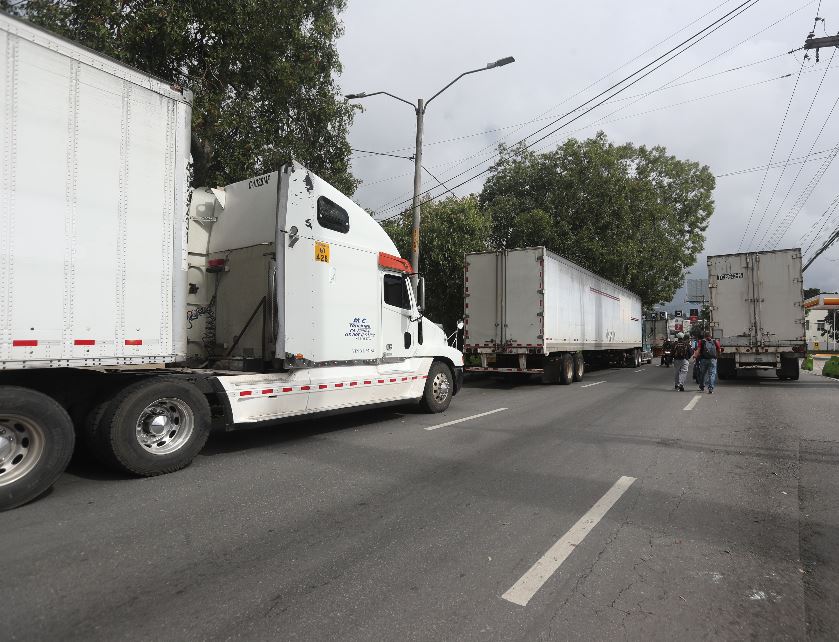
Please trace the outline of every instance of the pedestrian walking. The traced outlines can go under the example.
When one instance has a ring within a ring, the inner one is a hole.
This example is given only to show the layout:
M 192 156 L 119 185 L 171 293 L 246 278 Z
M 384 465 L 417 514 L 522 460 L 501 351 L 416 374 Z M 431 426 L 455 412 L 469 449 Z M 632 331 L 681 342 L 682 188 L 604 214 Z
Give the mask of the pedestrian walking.
M 704 391 L 705 387 L 708 386 L 708 393 L 712 395 L 717 379 L 717 356 L 722 350 L 721 346 L 718 340 L 712 339 L 711 331 L 705 331 L 703 339 L 699 342 L 693 357 L 701 364 L 699 390 Z
M 677 338 L 678 340 L 673 348 L 674 372 L 675 390 L 684 391 L 684 386 L 688 368 L 688 364 L 691 354 L 691 348 L 683 333 L 678 333 Z

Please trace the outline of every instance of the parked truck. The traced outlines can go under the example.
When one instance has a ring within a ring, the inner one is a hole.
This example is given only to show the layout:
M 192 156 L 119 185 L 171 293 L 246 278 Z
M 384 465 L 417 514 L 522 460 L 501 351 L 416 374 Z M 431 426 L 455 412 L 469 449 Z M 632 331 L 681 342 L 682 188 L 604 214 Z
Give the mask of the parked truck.
M 797 380 L 799 376 L 799 360 L 806 348 L 803 300 L 803 280 L 800 248 L 780 250 L 709 256 L 707 260 L 710 298 L 710 325 L 714 338 L 719 339 L 722 349 L 718 357 L 718 376 L 723 379 L 735 377 L 740 370 L 774 369 L 780 379 Z
M 468 366 L 467 371 L 509 373 L 541 373 L 544 382 L 567 384 L 583 379 L 586 364 L 616 364 L 639 367 L 642 357 L 642 308 L 640 298 L 627 290 L 541 247 L 466 254 L 464 271 L 464 351 L 480 359 L 480 365 Z
M 77 441 L 108 466 L 142 477 L 170 472 L 188 465 L 204 445 L 212 424 L 228 429 L 381 404 L 420 402 L 430 412 L 444 411 L 462 382 L 462 354 L 447 345 L 442 329 L 422 317 L 423 279 L 415 295 L 408 278 L 412 271 L 381 226 L 350 199 L 295 161 L 271 173 L 219 188 L 189 191 L 191 93 L 0 13 L 0 157 L 4 158 L 0 181 L 0 510 L 30 501 L 50 487 L 67 464 Z

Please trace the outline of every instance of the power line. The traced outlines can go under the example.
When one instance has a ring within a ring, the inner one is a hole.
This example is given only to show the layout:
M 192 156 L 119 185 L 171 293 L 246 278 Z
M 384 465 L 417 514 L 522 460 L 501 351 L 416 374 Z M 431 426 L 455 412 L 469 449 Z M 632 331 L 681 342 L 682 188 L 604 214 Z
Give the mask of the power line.
M 769 171 L 768 166 L 772 164 L 777 147 L 781 137 L 782 132 L 788 116 L 793 99 L 801 77 L 801 70 L 803 70 L 804 62 L 802 61 L 801 66 L 794 85 L 777 135 L 771 152 L 769 161 L 767 165 L 767 169 L 764 174 L 751 212 L 737 250 L 739 252 L 750 226 L 766 181 Z
M 631 78 L 675 52 L 673 56 L 665 60 L 628 84 L 565 123 L 524 146 L 522 150 L 516 151 L 524 151 L 577 120 L 635 84 L 680 55 L 750 8 L 756 5 L 761 0 L 746 0 L 731 11 L 694 34 L 657 58 L 584 103 L 521 139 L 517 145 L 557 123 L 564 118 L 624 83 Z M 486 168 L 477 174 L 461 182 L 452 189 L 455 189 L 488 172 L 492 168 Z M 458 178 L 484 163 L 480 163 L 448 179 Z M 410 199 L 389 207 L 381 213 L 397 208 L 411 201 Z M 697 39 L 680 50 L 678 50 L 693 39 Z M 699 39 L 701 33 L 709 31 Z M 426 190 L 425 194 L 432 190 Z M 381 220 L 388 220 L 389 217 Z
M 791 158 L 803 131 L 816 100 L 819 94 L 832 62 L 832 57 L 831 57 L 808 107 L 803 120 L 797 132 L 787 157 L 787 161 Z M 750 245 L 753 245 L 759 231 L 780 184 L 782 178 L 786 171 L 786 165 L 784 165 L 779 174 L 772 192 L 764 210 L 750 240 Z M 774 215 L 762 237 L 761 243 L 773 226 L 781 209 L 804 166 L 802 166 L 790 186 L 790 188 L 779 206 L 778 212 Z
M 643 98 L 662 91 L 683 86 L 768 62 L 787 55 L 785 52 L 753 62 L 723 70 L 718 72 L 680 83 L 664 85 L 650 91 L 616 99 L 616 102 L 638 98 Z M 454 137 L 424 143 L 424 148 L 442 144 L 455 142 L 502 131 L 549 119 L 552 117 L 537 117 L 529 120 L 491 129 L 486 129 Z M 389 150 L 385 153 L 392 154 L 397 152 L 413 150 L 412 145 Z M 353 149 L 353 151 L 376 155 L 381 155 L 385 152 L 376 152 Z M 350 159 L 362 159 L 367 156 L 354 156 Z M 398 175 L 393 178 L 403 177 L 405 175 Z
M 827 148 L 811 153 L 806 155 L 793 158 L 787 163 L 778 162 L 771 165 L 762 165 L 733 170 L 715 175 L 715 178 L 720 178 L 755 172 L 766 169 L 767 167 L 774 168 L 780 167 L 785 164 L 800 164 L 814 161 L 821 160 L 818 156 L 832 151 L 832 148 Z
M 797 212 L 794 216 L 787 215 L 778 225 L 775 232 L 770 236 L 767 245 L 780 241 L 786 233 L 794 221 L 797 216 Z M 824 120 L 820 129 L 813 141 L 807 154 L 808 158 L 812 153 L 813 148 L 819 139 L 839 102 L 839 97 L 837 97 Z M 787 191 L 779 207 L 778 213 L 780 213 L 783 204 L 791 192 L 793 187 L 804 169 L 804 164 L 802 163 Z M 766 233 L 760 242 L 762 243 L 766 237 Z
M 776 26 L 785 20 L 796 14 L 812 4 L 816 0 L 810 0 L 793 10 L 788 12 L 773 22 L 756 31 L 740 41 L 705 61 L 672 79 L 663 85 L 665 87 L 694 72 L 704 66 L 725 55 L 746 42 Z M 405 196 L 401 196 L 379 206 L 376 210 L 381 212 L 385 212 L 402 205 L 402 202 L 396 203 L 401 199 L 405 199 Z M 487 158 L 470 168 L 451 178 L 455 178 L 493 159 L 499 154 L 497 150 L 491 153 Z M 454 163 L 453 166 L 461 165 L 465 161 L 480 155 L 483 150 L 480 151 Z M 489 171 L 492 168 L 489 168 L 474 177 L 470 181 Z M 625 105 L 622 109 L 627 107 L 631 105 Z M 703 38 L 711 34 L 706 34 Z M 493 145 L 483 148 L 486 149 Z M 725 18 L 725 15 L 721 20 Z

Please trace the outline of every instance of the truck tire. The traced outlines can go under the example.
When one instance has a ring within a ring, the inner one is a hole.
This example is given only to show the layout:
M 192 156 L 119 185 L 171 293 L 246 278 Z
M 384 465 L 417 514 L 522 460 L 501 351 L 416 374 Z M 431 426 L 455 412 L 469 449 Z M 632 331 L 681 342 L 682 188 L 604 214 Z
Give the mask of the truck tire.
M 454 379 L 451 369 L 444 363 L 435 360 L 432 364 L 428 374 L 421 403 L 422 408 L 427 412 L 432 413 L 439 413 L 445 411 L 449 406 L 452 396 Z
M 574 357 L 570 354 L 567 353 L 562 355 L 559 365 L 559 383 L 563 385 L 570 385 L 574 380 Z
M 97 406 L 88 417 L 87 438 L 93 441 L 93 454 L 106 465 L 114 469 L 145 477 L 173 472 L 189 465 L 206 443 L 211 428 L 211 412 L 206 397 L 191 383 L 173 379 L 150 378 L 136 382 L 119 391 L 114 398 Z
M 638 349 L 634 349 L 633 353 L 634 355 L 634 367 L 639 369 L 642 363 L 641 356 L 641 351 Z
M 799 363 L 797 358 L 793 359 L 781 359 L 781 368 L 777 369 L 776 373 L 779 379 L 784 380 L 799 380 Z
M 585 364 L 584 359 L 582 353 L 575 353 L 573 358 L 574 362 L 574 366 L 573 381 L 578 382 L 582 381 L 584 377 L 585 368 Z
M 24 504 L 38 497 L 50 488 L 69 463 L 73 451 L 75 436 L 72 422 L 66 410 L 53 399 L 42 393 L 16 386 L 1 386 L 0 391 L 0 510 L 7 510 Z

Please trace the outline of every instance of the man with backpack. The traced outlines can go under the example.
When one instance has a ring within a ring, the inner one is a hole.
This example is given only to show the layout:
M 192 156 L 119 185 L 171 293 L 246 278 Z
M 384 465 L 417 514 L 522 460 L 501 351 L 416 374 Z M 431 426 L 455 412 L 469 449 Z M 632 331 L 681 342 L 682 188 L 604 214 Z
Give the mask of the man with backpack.
M 697 349 L 693 356 L 701 366 L 701 377 L 698 390 L 703 391 L 707 384 L 709 394 L 711 395 L 716 384 L 717 374 L 717 356 L 722 350 L 721 346 L 718 340 L 713 340 L 710 331 L 706 331 L 702 340 L 698 342 Z
M 684 385 L 686 376 L 688 369 L 688 364 L 691 354 L 691 348 L 683 333 L 678 333 L 677 338 L 678 340 L 673 348 L 672 352 L 675 370 L 675 389 L 679 391 L 684 391 Z

